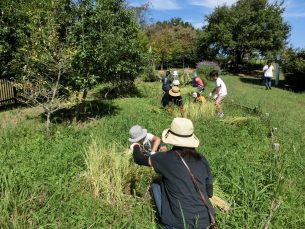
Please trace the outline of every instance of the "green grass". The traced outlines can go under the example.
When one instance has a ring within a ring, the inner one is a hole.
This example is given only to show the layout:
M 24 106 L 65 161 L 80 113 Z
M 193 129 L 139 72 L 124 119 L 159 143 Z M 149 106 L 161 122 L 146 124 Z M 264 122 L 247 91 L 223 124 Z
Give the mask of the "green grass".
M 44 133 L 45 125 L 38 114 L 33 111 L 22 109 L 0 112 L 0 135 L 0 228 L 157 228 L 149 196 L 148 189 L 152 177 L 156 175 L 151 168 L 141 167 L 134 164 L 127 152 L 128 146 L 128 129 L 136 123 L 143 126 L 156 135 L 160 135 L 163 129 L 168 128 L 175 113 L 170 114 L 160 107 L 161 87 L 160 83 L 138 83 L 141 97 L 117 99 L 103 104 L 103 109 L 100 113 L 92 112 L 97 116 L 89 122 L 65 122 L 53 126 L 54 135 L 47 137 Z M 225 118 L 222 120 L 212 115 L 194 116 L 195 131 L 201 142 L 198 150 L 207 157 L 217 184 L 217 192 L 229 202 L 232 208 L 228 214 L 218 211 L 217 220 L 222 228 L 262 228 L 267 221 L 271 212 L 270 228 L 301 228 L 305 223 L 304 170 L 305 134 L 305 94 L 297 94 L 275 88 L 267 92 L 263 86 L 244 82 L 237 76 L 222 76 L 228 87 L 229 93 L 224 105 Z M 262 112 L 262 118 L 230 104 L 232 100 L 241 105 L 259 108 Z M 271 148 L 270 127 L 277 127 L 276 138 L 280 145 L 280 151 L 276 152 Z M 189 94 L 194 89 L 188 86 L 181 89 L 186 101 L 191 101 Z M 279 207 L 273 211 L 271 205 L 276 201 L 280 203 Z M 97 109 L 100 103 L 95 103 L 87 109 Z M 208 82 L 207 95 L 214 83 Z M 264 113 L 269 113 L 268 118 L 264 117 Z

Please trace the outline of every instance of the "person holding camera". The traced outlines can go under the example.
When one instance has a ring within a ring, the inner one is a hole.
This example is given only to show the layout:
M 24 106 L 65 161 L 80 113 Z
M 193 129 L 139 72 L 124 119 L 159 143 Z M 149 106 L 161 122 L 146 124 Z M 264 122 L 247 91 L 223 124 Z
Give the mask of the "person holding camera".
M 155 171 L 161 175 L 161 179 L 154 181 L 151 185 L 150 191 L 157 210 L 159 220 L 165 228 L 206 228 L 212 225 L 217 228 L 215 221 L 215 211 L 208 198 L 213 196 L 213 179 L 208 162 L 205 157 L 197 152 L 196 149 L 199 145 L 199 139 L 195 136 L 193 124 L 191 120 L 184 118 L 174 118 L 171 124 L 170 128 L 164 130 L 162 134 L 162 142 L 173 145 L 172 149 L 166 152 L 158 152 L 152 155 L 142 154 L 140 145 L 136 144 L 132 144 L 134 162 L 140 165 L 153 167 Z

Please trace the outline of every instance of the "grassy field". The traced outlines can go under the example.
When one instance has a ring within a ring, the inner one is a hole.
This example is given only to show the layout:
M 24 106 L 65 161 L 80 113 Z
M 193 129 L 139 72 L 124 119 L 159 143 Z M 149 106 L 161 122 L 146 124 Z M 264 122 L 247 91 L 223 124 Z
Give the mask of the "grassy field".
M 129 128 L 136 123 L 145 127 L 152 133 L 160 135 L 163 129 L 168 128 L 175 113 L 171 114 L 160 107 L 161 87 L 160 83 L 142 83 L 138 82 L 139 96 L 105 101 L 98 99 L 98 90 L 91 94 L 90 100 L 81 106 L 77 106 L 56 115 L 52 135 L 48 136 L 44 134 L 45 126 L 38 109 L 21 108 L 0 112 L 0 198 L 0 228 L 157 228 L 148 191 L 150 181 L 156 175 L 151 168 L 139 167 L 132 162 L 129 150 L 128 133 Z M 263 228 L 267 225 L 271 228 L 303 228 L 305 224 L 305 197 L 303 193 L 305 186 L 304 176 L 305 166 L 304 154 L 305 150 L 305 94 L 299 94 L 275 88 L 267 92 L 257 79 L 227 75 L 222 78 L 227 84 L 229 94 L 224 105 L 225 119 L 220 119 L 213 115 L 213 111 L 204 115 L 193 117 L 196 134 L 201 141 L 199 151 L 207 157 L 217 184 L 217 192 L 231 204 L 231 210 L 227 213 L 218 210 L 217 218 L 221 228 Z M 181 89 L 186 101 L 190 100 L 191 86 L 186 86 Z M 273 150 L 272 140 L 280 144 L 280 151 Z M 241 106 L 256 108 L 254 112 Z M 212 81 L 206 91 L 212 90 Z M 271 129 L 276 128 L 272 136 Z

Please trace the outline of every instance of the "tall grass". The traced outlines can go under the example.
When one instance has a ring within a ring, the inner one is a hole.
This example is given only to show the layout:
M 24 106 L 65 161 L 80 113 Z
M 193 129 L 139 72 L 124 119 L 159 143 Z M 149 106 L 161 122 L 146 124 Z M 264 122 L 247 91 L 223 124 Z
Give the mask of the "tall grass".
M 16 110 L 0 112 L 0 169 L 0 228 L 155 228 L 154 213 L 150 200 L 148 189 L 155 172 L 150 168 L 135 165 L 129 155 L 123 153 L 128 147 L 128 129 L 135 124 L 142 125 L 155 135 L 160 136 L 162 131 L 170 126 L 173 116 L 160 108 L 161 90 L 161 83 L 141 83 L 138 88 L 144 97 L 113 99 L 113 106 L 118 107 L 118 112 L 100 117 L 88 122 L 79 123 L 73 122 L 54 125 L 57 133 L 46 138 L 42 130 L 43 124 L 37 115 L 26 118 L 28 112 L 23 113 Z M 302 193 L 305 189 L 303 172 L 304 168 L 305 131 L 303 123 L 305 122 L 305 94 L 296 94 L 275 88 L 271 91 L 263 90 L 263 86 L 253 84 L 234 76 L 223 76 L 228 88 L 229 94 L 223 104 L 223 108 L 226 115 L 225 119 L 220 119 L 207 109 L 199 112 L 200 107 L 185 98 L 185 113 L 193 120 L 196 135 L 200 140 L 198 151 L 206 157 L 209 162 L 213 176 L 216 181 L 214 194 L 228 201 L 232 209 L 227 213 L 218 210 L 217 219 L 221 228 L 264 228 L 267 224 L 271 228 L 302 228 L 305 223 L 305 199 Z M 259 118 L 227 103 L 231 99 L 245 106 L 254 107 L 259 105 L 264 113 L 269 113 L 268 126 Z M 270 127 L 277 127 L 276 139 L 280 146 L 280 151 L 273 151 L 270 136 Z M 189 86 L 181 87 L 183 97 L 194 89 Z M 16 119 L 17 112 L 21 117 L 15 122 L 9 122 Z
M 94 138 L 89 146 L 85 154 L 86 171 L 84 172 L 84 176 L 88 182 L 89 185 L 95 197 L 102 197 L 103 201 L 110 205 L 116 206 L 120 206 L 125 199 L 130 197 L 126 191 L 130 187 L 125 187 L 129 184 L 127 182 L 129 177 L 132 170 L 130 162 L 130 158 L 125 154 L 120 153 L 117 146 L 113 143 L 108 146 L 102 144 L 98 144 Z
M 183 112 L 182 112 L 179 110 L 174 110 L 173 114 L 176 118 L 177 117 L 181 116 L 192 120 L 195 121 L 202 119 L 210 118 L 214 116 L 215 116 L 215 106 L 213 102 L 209 101 L 208 101 L 201 103 L 196 103 L 192 101 L 188 100 L 187 99 L 183 106 Z

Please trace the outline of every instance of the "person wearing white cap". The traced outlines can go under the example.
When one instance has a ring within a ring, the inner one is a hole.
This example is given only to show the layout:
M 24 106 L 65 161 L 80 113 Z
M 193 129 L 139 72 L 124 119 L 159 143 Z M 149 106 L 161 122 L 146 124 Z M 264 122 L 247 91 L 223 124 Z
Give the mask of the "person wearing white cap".
M 174 80 L 179 80 L 178 71 L 174 70 L 176 71 L 173 71 L 173 74 Z
M 174 80 L 173 82 L 173 86 L 179 86 L 180 84 L 179 80 Z
M 164 130 L 162 134 L 162 142 L 173 145 L 172 149 L 166 152 L 159 152 L 149 156 L 142 154 L 139 145 L 133 145 L 133 157 L 136 164 L 153 167 L 156 172 L 162 175 L 161 180 L 152 182 L 150 191 L 156 206 L 158 215 L 162 224 L 167 228 L 207 228 L 211 223 L 215 223 L 215 211 L 208 198 L 213 196 L 213 179 L 208 162 L 205 157 L 198 153 L 195 148 L 199 147 L 199 139 L 195 136 L 193 124 L 191 120 L 184 118 L 174 118 L 171 124 L 170 128 Z

